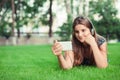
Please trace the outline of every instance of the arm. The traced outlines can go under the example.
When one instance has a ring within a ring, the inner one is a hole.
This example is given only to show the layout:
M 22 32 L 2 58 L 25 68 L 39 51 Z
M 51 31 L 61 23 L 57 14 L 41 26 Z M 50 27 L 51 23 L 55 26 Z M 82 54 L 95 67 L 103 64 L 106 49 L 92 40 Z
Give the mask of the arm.
M 64 69 L 69 69 L 73 67 L 74 56 L 72 51 L 65 51 L 64 56 L 62 54 L 62 47 L 59 42 L 55 42 L 52 48 L 53 54 L 57 56 L 60 66 Z
M 105 42 L 99 47 L 101 48 L 98 47 L 97 42 L 96 42 L 94 37 L 92 35 L 88 35 L 86 39 L 86 42 L 90 45 L 92 50 L 93 50 L 93 53 L 96 65 L 98 68 L 106 68 L 108 66 L 107 59 L 107 43 Z
M 73 60 L 74 56 L 73 58 L 73 52 L 71 51 L 65 51 L 64 56 L 62 54 L 57 56 L 59 63 L 61 67 L 61 68 L 66 69 L 71 69 L 73 66 Z
M 94 43 L 90 45 L 93 51 L 94 58 L 96 63 L 96 66 L 99 68 L 106 68 L 108 66 L 107 59 L 107 51 L 106 47 L 107 43 L 105 42 L 100 46 L 100 50 L 98 47 L 97 43 L 95 41 Z

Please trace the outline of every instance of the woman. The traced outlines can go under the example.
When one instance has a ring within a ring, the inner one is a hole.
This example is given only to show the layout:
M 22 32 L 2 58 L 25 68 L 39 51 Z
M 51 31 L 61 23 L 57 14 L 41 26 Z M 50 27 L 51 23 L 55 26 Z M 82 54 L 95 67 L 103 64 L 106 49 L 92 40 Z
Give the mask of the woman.
M 73 23 L 73 27 L 72 40 L 72 44 L 73 50 L 69 51 L 65 51 L 63 56 L 62 53 L 62 47 L 60 43 L 56 41 L 52 47 L 53 54 L 56 55 L 59 61 L 60 66 L 64 69 L 69 69 L 75 66 L 86 65 L 94 65 L 98 67 L 99 68 L 106 68 L 108 66 L 107 59 L 107 44 L 105 39 L 101 36 L 97 34 L 92 23 L 88 18 L 81 16 L 80 16 L 76 18 Z

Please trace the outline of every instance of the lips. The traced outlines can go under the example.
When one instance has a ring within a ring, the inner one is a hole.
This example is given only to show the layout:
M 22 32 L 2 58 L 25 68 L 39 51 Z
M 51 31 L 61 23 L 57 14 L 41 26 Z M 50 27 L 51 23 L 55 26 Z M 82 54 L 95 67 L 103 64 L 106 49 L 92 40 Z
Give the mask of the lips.
M 80 42 L 84 42 L 84 39 L 82 38 L 78 38 L 78 39 Z

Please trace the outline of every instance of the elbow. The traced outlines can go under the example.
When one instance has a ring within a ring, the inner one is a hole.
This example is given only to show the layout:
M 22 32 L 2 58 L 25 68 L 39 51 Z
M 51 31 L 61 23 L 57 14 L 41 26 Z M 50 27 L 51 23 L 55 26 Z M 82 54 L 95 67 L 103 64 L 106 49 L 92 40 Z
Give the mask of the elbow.
M 62 69 L 67 70 L 72 69 L 73 66 L 66 66 L 62 67 Z
M 103 69 L 107 68 L 108 67 L 108 63 L 105 64 L 97 66 L 98 68 Z

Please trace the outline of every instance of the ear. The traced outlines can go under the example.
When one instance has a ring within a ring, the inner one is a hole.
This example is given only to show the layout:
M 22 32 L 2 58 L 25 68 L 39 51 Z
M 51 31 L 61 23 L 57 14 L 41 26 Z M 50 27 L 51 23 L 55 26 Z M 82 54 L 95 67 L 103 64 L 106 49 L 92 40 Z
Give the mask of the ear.
M 92 27 L 91 32 L 91 34 L 94 35 L 94 29 Z

